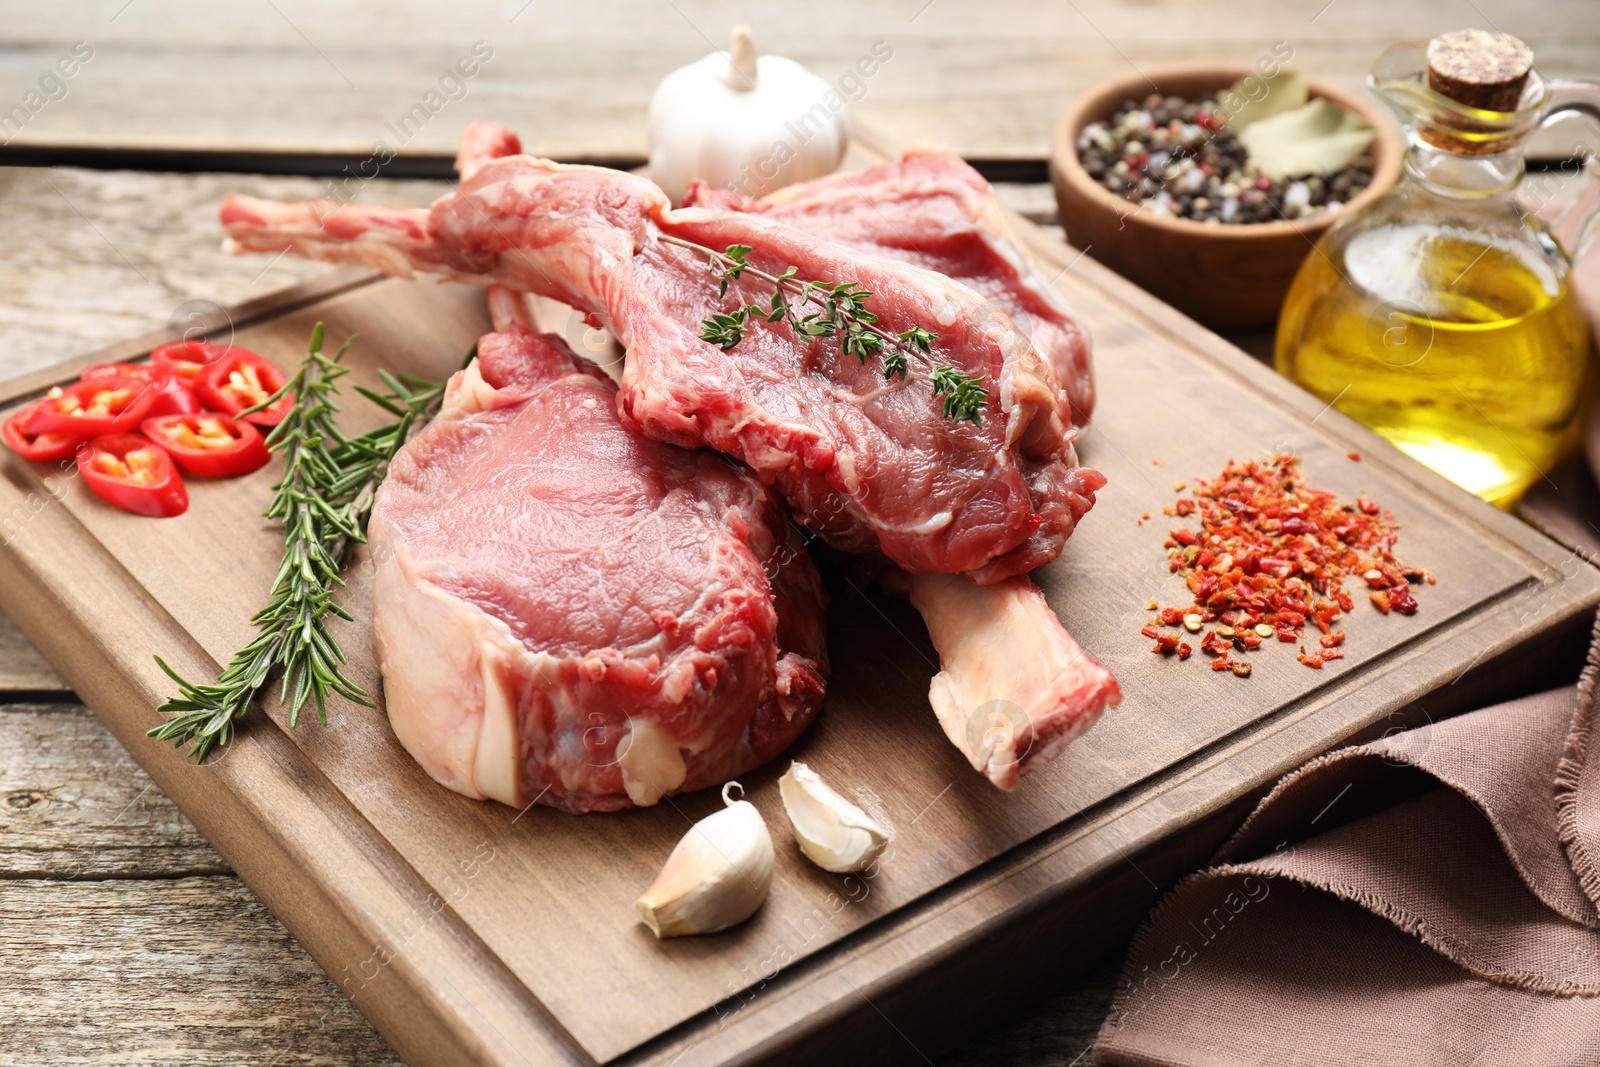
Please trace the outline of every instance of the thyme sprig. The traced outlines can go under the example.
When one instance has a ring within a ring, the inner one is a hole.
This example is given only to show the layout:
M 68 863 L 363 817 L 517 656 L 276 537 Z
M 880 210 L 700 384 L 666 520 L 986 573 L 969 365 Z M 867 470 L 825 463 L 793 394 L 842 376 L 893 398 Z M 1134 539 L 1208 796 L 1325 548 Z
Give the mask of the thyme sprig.
M 375 492 L 396 453 L 414 431 L 439 409 L 443 384 L 380 370 L 385 392 L 358 386 L 356 391 L 395 417 L 394 421 L 350 438 L 337 429 L 339 379 L 350 372 L 340 361 L 355 338 L 351 336 L 332 357 L 323 352 L 324 326 L 317 322 L 300 369 L 277 393 L 248 411 L 260 410 L 292 393 L 293 405 L 267 438 L 268 447 L 283 457 L 283 476 L 264 515 L 282 522 L 285 550 L 265 606 L 250 620 L 259 631 L 211 684 L 191 684 L 157 655 L 156 661 L 180 691 L 157 710 L 172 716 L 148 734 L 186 747 L 197 761 L 231 740 L 235 726 L 277 672 L 281 672 L 280 703 L 289 708 L 291 728 L 308 700 L 314 700 L 321 720 L 326 725 L 326 700 L 331 693 L 370 708 L 370 696 L 344 673 L 345 654 L 326 627 L 329 615 L 349 621 L 353 616 L 334 600 L 342 569 L 356 545 L 363 542 Z
M 935 365 L 929 374 L 911 373 L 911 358 L 927 364 L 938 334 L 917 326 L 895 335 L 877 326 L 879 318 L 865 303 L 875 294 L 853 282 L 830 283 L 798 278 L 798 267 L 791 265 L 776 275 L 760 270 L 747 262 L 753 247 L 741 244 L 728 245 L 722 252 L 675 236 L 662 235 L 661 240 L 706 256 L 707 270 L 717 278 L 719 298 L 726 296 L 730 284 L 748 273 L 774 287 L 767 308 L 747 303 L 729 312 L 718 312 L 702 322 L 701 339 L 729 351 L 743 340 L 745 329 L 754 318 L 774 323 L 786 321 L 796 334 L 807 338 L 840 337 L 843 354 L 855 356 L 861 364 L 881 354 L 885 381 L 906 380 L 910 376 L 928 381 L 935 396 L 943 397 L 943 415 L 957 423 L 967 420 L 980 427 L 988 393 L 981 378 L 963 375 L 949 365 Z

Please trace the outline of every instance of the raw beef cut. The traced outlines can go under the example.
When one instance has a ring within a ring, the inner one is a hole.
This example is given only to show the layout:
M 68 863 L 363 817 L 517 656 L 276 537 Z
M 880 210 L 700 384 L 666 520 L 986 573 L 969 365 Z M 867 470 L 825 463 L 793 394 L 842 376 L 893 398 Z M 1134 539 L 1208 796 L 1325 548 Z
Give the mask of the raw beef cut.
M 1090 335 L 1059 295 L 1034 271 L 988 182 L 968 164 L 948 151 L 922 147 L 908 152 L 897 162 L 830 176 L 783 188 L 759 201 L 693 182 L 684 205 L 759 212 L 835 242 L 931 269 L 977 290 L 1021 329 L 1052 367 L 1070 403 L 1073 424 L 1087 425 L 1095 403 Z
M 1025 270 L 986 184 L 959 161 L 932 155 L 869 171 L 875 217 L 893 217 L 895 196 L 917 199 L 919 212 L 936 213 L 946 238 L 913 246 L 829 199 L 830 178 L 801 188 L 783 204 L 743 205 L 750 215 L 791 212 L 794 227 L 772 218 L 706 238 L 730 205 L 672 213 L 653 186 L 611 172 L 562 167 L 518 156 L 518 139 L 494 122 L 470 126 L 457 161 L 467 194 L 439 201 L 432 212 L 387 212 L 314 202 L 291 206 L 236 198 L 224 207 L 223 218 L 240 249 L 280 250 L 374 265 L 404 276 L 414 268 L 487 284 L 496 323 L 534 324 L 528 294 L 551 295 L 622 331 L 629 348 L 625 387 L 644 392 L 624 396 L 624 410 L 648 431 L 675 440 L 712 443 L 740 455 L 807 509 L 802 518 L 838 545 L 906 560 L 908 541 L 952 570 L 951 526 L 970 542 L 987 524 L 1005 526 L 1022 472 L 1037 535 L 964 575 L 914 574 L 866 561 L 921 610 L 943 664 L 929 695 L 943 728 L 970 763 L 1003 790 L 1049 758 L 1121 698 L 1115 681 L 1072 640 L 1029 579 L 1014 573 L 1053 556 L 1101 482 L 1095 473 L 1074 468 L 1066 395 L 1075 395 L 1083 419 L 1092 400 L 1086 335 Z M 1004 419 L 1004 435 L 960 435 L 868 374 L 854 377 L 824 345 L 798 345 L 775 329 L 728 355 L 696 341 L 701 319 L 711 312 L 703 264 L 663 239 L 670 231 L 720 248 L 734 241 L 834 265 L 917 311 L 932 306 L 942 339 L 955 333 L 1001 369 L 984 422 Z M 885 513 L 915 508 L 918 498 L 950 499 L 940 465 L 948 463 L 965 500 L 933 520 L 888 529 Z M 1012 314 L 1042 339 L 1040 346 L 1070 377 L 1065 389 L 1019 337 Z M 990 298 L 920 270 L 893 269 L 881 256 L 952 272 Z M 449 738 L 454 726 L 436 720 L 421 722 L 421 735 Z M 832 243 L 803 239 L 810 228 L 855 246 L 849 256 Z M 791 617 L 783 603 L 803 596 L 779 587 L 779 618 Z M 820 631 L 806 647 L 820 660 Z
M 807 555 L 793 545 L 783 506 L 757 479 L 709 451 L 692 452 L 643 438 L 621 425 L 613 383 L 578 360 L 560 340 L 514 328 L 516 294 L 493 293 L 498 331 L 481 339 L 477 361 L 452 379 L 442 413 L 402 450 L 378 496 L 370 527 L 371 550 L 378 563 L 374 608 L 375 638 L 389 716 L 399 740 L 431 776 L 458 792 L 520 807 L 536 801 L 574 812 L 654 804 L 662 795 L 718 784 L 770 759 L 790 744 L 815 716 L 824 691 L 823 590 Z
M 708 445 L 741 460 L 788 499 L 802 521 L 847 552 L 879 551 L 909 572 L 969 573 L 978 582 L 996 582 L 1054 559 L 1104 478 L 1076 464 L 1069 413 L 1053 372 L 1018 328 L 977 291 L 934 272 L 836 244 L 761 214 L 695 208 L 673 211 L 659 188 L 639 177 L 603 168 L 570 167 L 515 154 L 487 161 L 430 210 L 400 211 L 319 201 L 291 205 L 231 196 L 221 213 L 236 248 L 365 263 L 404 277 L 419 270 L 548 296 L 595 316 L 618 335 L 628 352 L 620 400 L 624 420 L 653 438 L 686 446 Z M 878 364 L 844 356 L 835 338 L 801 338 L 786 324 L 753 319 L 740 345 L 728 352 L 699 338 L 702 320 L 745 304 L 765 304 L 771 290 L 746 275 L 721 300 L 703 255 L 676 242 L 716 249 L 747 244 L 751 265 L 775 274 L 794 264 L 804 279 L 855 282 L 869 290 L 882 327 L 895 335 L 914 326 L 939 334 L 931 359 L 981 379 L 989 391 L 980 426 L 951 423 L 928 386 L 926 365 L 903 381 L 886 381 Z

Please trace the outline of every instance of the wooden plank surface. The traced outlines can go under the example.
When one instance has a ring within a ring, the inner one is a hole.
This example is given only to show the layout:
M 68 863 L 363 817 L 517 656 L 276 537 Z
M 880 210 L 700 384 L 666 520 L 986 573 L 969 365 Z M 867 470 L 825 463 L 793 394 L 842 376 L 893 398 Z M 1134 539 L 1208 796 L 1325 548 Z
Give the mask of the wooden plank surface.
M 828 81 L 837 81 L 881 39 L 894 55 L 868 79 L 854 108 L 863 118 L 949 144 L 972 158 L 1039 159 L 1046 156 L 1052 120 L 1074 95 L 1091 85 L 1142 67 L 1203 57 L 1251 63 L 1282 40 L 1294 47 L 1296 66 L 1355 89 L 1382 48 L 1462 26 L 1486 24 L 1521 36 L 1535 48 L 1541 68 L 1557 76 L 1596 75 L 1600 28 L 1584 0 L 1430 0 L 1401 4 L 1375 0 L 1248 0 L 1218 5 L 1179 0 L 1037 2 L 1033 0 L 907 0 L 865 5 L 838 0 L 807 4 L 800 19 L 791 5 L 688 0 L 563 4 L 537 0 L 428 0 L 216 5 L 199 0 L 99 0 L 94 5 L 14 4 L 0 28 L 0 80 L 9 106 L 82 39 L 94 53 L 67 84 L 66 97 L 44 104 L 12 138 L 11 147 L 86 146 L 345 154 L 353 160 L 368 158 L 378 140 L 399 154 L 453 156 L 458 128 L 476 114 L 499 118 L 521 131 L 532 151 L 564 159 L 642 159 L 646 149 L 644 115 L 651 91 L 663 74 L 724 45 L 732 23 L 749 21 L 764 46 L 801 61 Z M 472 78 L 429 101 L 444 72 L 481 40 L 493 55 Z M 390 132 L 420 102 L 432 107 L 418 127 Z
M 867 636 L 844 647 L 883 649 L 876 661 L 841 654 L 829 714 L 799 753 L 821 764 L 839 760 L 844 781 L 871 781 L 914 826 L 903 834 L 904 860 L 876 894 L 811 946 L 820 948 L 874 918 L 888 937 L 887 918 L 963 869 L 985 862 L 1198 750 L 1271 716 L 1288 745 L 1250 770 L 1228 770 L 1229 788 L 1246 790 L 1346 731 L 1466 663 L 1518 587 L 1537 592 L 1560 613 L 1591 592 L 1583 583 L 1550 583 L 1545 549 L 1504 516 L 1475 507 L 1472 521 L 1455 514 L 1461 493 L 1425 476 L 1333 415 L 1313 426 L 1316 404 L 1269 380 L 1222 346 L 1209 353 L 1192 328 L 1087 262 L 1073 274 L 1064 249 L 1057 266 L 1099 340 L 1105 407 L 1084 448 L 1117 485 L 1042 582 L 1071 628 L 1121 673 L 1131 701 L 1023 792 L 1002 801 L 959 768 L 926 716 L 927 649 L 906 650 L 870 613 L 840 614 L 836 621 Z M 603 1060 L 711 1005 L 738 973 L 806 915 L 824 881 L 788 862 L 770 904 L 750 926 L 719 939 L 652 955 L 612 924 L 684 824 L 678 811 L 639 812 L 609 820 L 603 851 L 583 821 L 533 812 L 519 837 L 507 812 L 454 799 L 426 782 L 369 715 L 340 715 L 329 730 L 301 729 L 281 743 L 260 729 L 210 772 L 188 770 L 138 738 L 162 683 L 141 654 L 117 644 L 92 674 L 80 659 L 71 673 L 101 707 L 132 707 L 118 729 L 168 782 L 190 791 L 255 781 L 250 802 L 267 804 L 255 775 L 288 759 L 296 781 L 320 773 L 329 799 L 342 798 L 431 885 L 440 885 L 462 858 L 453 851 L 477 840 L 501 857 L 454 907 L 459 922 L 549 1007 L 577 1041 Z M 1233 678 L 1174 676 L 1133 637 L 1150 591 L 1126 586 L 1146 552 L 1159 561 L 1159 528 L 1144 547 L 1130 532 L 1139 513 L 1171 500 L 1148 466 L 1164 456 L 1207 472 L 1231 454 L 1287 445 L 1299 449 L 1321 480 L 1349 495 L 1366 488 L 1383 500 L 1404 500 L 1408 540 L 1442 579 L 1415 620 L 1352 618 L 1352 661 L 1316 677 L 1296 665 L 1241 688 Z M 48 553 L 71 541 L 99 544 L 103 557 L 63 582 L 56 595 L 114 603 L 128 620 L 40 615 L 27 597 L 6 600 L 71 650 L 129 628 L 177 644 L 187 632 L 215 662 L 241 642 L 255 572 L 271 569 L 272 532 L 245 535 L 258 502 L 227 492 L 231 485 L 208 487 L 181 525 L 188 545 L 180 575 L 165 556 L 165 531 L 97 507 L 74 486 L 12 542 L 36 583 Z M 360 331 L 385 362 L 406 370 L 408 358 L 449 364 L 457 298 L 447 290 L 384 283 L 240 332 L 240 340 L 282 360 L 293 359 L 314 315 Z M 1150 426 L 1182 424 L 1180 407 L 1203 394 L 1235 414 L 1227 439 L 1181 443 L 1149 434 Z M 812 990 L 844 1004 L 808 971 L 784 980 L 791 996 L 773 994 L 747 1017 L 769 1031 Z M 1067 878 L 1107 861 L 1093 826 L 1048 847 L 1064 861 Z M 1190 801 L 1156 807 L 1137 833 L 1150 842 L 1196 809 Z M 588 1010 L 618 987 L 633 992 L 631 1019 Z M 530 884 L 539 884 L 552 910 L 529 916 L 522 904 Z M 373 681 L 358 626 L 346 645 L 357 653 L 357 677 Z M 289 885 L 279 885 L 274 906 L 306 923 Z M 1172 778 L 1210 783 L 1221 762 Z M 342 889 L 384 907 L 341 869 Z M 207 828 L 221 841 L 241 841 L 224 819 Z M 1358 467 L 1342 456 L 1358 440 L 1369 460 Z M 553 981 L 545 963 L 552 958 L 572 960 Z M 185 670 L 207 670 L 205 656 L 179 659 Z M 759 804 L 770 773 L 751 780 Z M 704 798 L 685 798 L 683 812 L 697 814 Z M 318 812 L 318 840 L 326 837 L 327 813 Z M 861 729 L 869 710 L 881 735 Z M 697 1055 L 719 1055 L 712 1040 Z
M 9 692 L 65 692 L 67 686 L 9 619 L 0 615 L 0 695 Z
M 175 173 L 0 167 L 0 192 L 18 236 L 0 246 L 0 290 L 7 294 L 0 324 L 0 376 L 9 377 L 126 338 L 172 327 L 180 332 L 196 325 L 213 309 L 234 306 L 329 272 L 328 266 L 290 257 L 245 259 L 224 254 L 216 205 L 230 192 L 243 191 L 274 198 L 305 198 L 325 192 L 322 182 L 312 178 Z M 426 204 L 449 188 L 443 182 L 372 182 L 361 191 L 361 200 L 393 205 Z
M 0 1063 L 130 1063 L 202 1067 L 238 1063 L 247 1048 L 253 1062 L 292 1065 L 326 1063 L 398 1064 L 381 1038 L 88 710 L 74 703 L 35 705 L 0 703 L 0 1019 Z

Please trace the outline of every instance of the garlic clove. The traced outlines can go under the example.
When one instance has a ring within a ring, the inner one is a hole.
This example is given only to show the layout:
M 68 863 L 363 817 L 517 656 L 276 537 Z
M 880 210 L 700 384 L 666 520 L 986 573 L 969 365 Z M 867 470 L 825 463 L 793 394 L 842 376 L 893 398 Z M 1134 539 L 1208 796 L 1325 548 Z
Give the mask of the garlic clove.
M 795 761 L 779 781 L 780 794 L 795 837 L 803 853 L 821 868 L 834 873 L 856 872 L 863 869 L 879 856 L 891 838 L 890 832 L 829 786 L 805 764 Z
M 722 790 L 725 808 L 695 823 L 677 844 L 654 881 L 635 903 L 643 922 L 660 938 L 718 932 L 746 920 L 760 907 L 770 888 L 775 860 L 774 845 L 760 812 L 749 801 L 733 799 L 729 791 L 743 786 L 731 781 Z

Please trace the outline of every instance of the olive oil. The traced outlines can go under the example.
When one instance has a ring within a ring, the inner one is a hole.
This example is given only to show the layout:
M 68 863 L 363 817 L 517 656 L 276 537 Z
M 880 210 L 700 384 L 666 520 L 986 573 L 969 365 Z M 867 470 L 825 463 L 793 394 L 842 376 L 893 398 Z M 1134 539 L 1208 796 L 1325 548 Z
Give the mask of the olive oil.
M 1277 335 L 1277 370 L 1393 442 L 1396 446 L 1486 500 L 1507 507 L 1576 444 L 1589 357 L 1586 321 L 1571 291 L 1562 257 L 1551 241 L 1440 222 L 1408 221 L 1380 209 L 1367 227 L 1359 224 L 1329 233 L 1303 265 L 1286 300 Z
M 1600 110 L 1600 85 L 1549 82 L 1538 72 L 1527 45 L 1503 33 L 1466 30 L 1389 48 L 1375 61 L 1367 85 L 1398 117 L 1408 144 L 1398 185 L 1333 222 L 1299 270 L 1279 316 L 1276 368 L 1429 466 L 1491 502 L 1507 508 L 1577 443 L 1590 362 L 1587 321 L 1571 289 L 1570 263 L 1597 215 L 1581 196 L 1558 219 L 1566 245 L 1523 204 L 1553 207 L 1547 186 L 1520 187 L 1526 172 L 1523 148 L 1530 135 L 1560 112 Z

